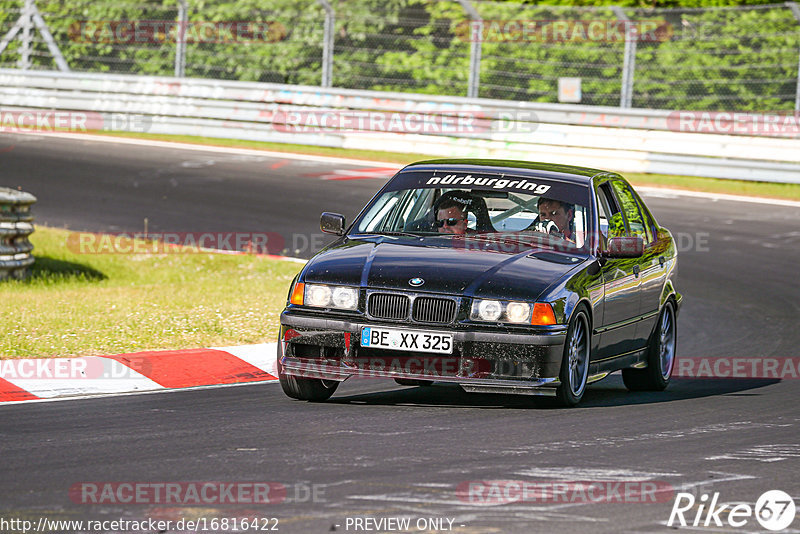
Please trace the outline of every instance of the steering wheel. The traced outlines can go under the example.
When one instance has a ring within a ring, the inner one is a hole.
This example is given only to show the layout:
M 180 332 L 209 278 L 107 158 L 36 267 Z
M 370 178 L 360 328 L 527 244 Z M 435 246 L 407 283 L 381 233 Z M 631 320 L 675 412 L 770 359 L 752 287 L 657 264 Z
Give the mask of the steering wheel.
M 564 235 L 560 231 L 557 225 L 554 221 L 550 220 L 544 221 L 540 220 L 537 215 L 536 221 L 531 225 L 530 229 L 536 232 L 560 236 Z

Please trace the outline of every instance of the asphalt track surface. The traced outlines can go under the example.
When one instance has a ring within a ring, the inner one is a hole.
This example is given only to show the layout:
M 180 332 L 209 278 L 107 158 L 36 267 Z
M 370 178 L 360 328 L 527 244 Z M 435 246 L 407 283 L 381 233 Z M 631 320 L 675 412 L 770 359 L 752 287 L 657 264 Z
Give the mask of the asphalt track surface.
M 457 387 L 403 388 L 382 380 L 352 380 L 344 383 L 329 403 L 313 404 L 287 399 L 276 384 L 0 406 L 0 517 L 97 518 L 277 516 L 280 532 L 356 532 L 346 518 L 374 517 L 449 518 L 454 532 L 664 532 L 674 499 L 653 503 L 519 502 L 481 506 L 459 497 L 455 489 L 467 481 L 494 480 L 538 481 L 655 481 L 699 495 L 719 493 L 719 503 L 754 503 L 764 490 L 779 489 L 800 498 L 800 379 L 677 379 L 662 393 L 629 393 L 614 375 L 592 386 L 577 409 L 560 409 L 526 398 L 462 393 Z M 243 156 L 6 134 L 0 138 L 1 185 L 20 187 L 37 195 L 36 216 L 40 223 L 94 231 L 139 230 L 144 216 L 152 229 L 179 231 L 272 231 L 287 234 L 318 234 L 318 215 L 325 209 L 353 216 L 384 179 L 324 180 L 326 173 L 361 169 L 347 165 Z M 658 220 L 682 239 L 677 286 L 686 298 L 679 320 L 678 356 L 798 357 L 800 284 L 796 281 L 800 256 L 800 210 L 792 207 L 652 195 L 645 199 Z M 266 506 L 80 505 L 67 495 L 72 484 L 88 482 L 275 481 L 289 487 L 289 500 Z M 706 532 L 764 532 L 752 517 L 743 528 L 689 527 Z M 293 492 L 306 484 L 317 488 L 315 503 Z

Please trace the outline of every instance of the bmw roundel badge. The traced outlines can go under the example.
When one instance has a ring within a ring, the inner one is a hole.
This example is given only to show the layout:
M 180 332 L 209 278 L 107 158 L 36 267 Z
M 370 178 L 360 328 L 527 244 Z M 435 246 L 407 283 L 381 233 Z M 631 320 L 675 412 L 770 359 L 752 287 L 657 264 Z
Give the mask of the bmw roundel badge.
M 411 286 L 418 287 L 424 284 L 424 279 L 423 279 L 419 277 L 416 277 L 409 280 L 409 283 Z

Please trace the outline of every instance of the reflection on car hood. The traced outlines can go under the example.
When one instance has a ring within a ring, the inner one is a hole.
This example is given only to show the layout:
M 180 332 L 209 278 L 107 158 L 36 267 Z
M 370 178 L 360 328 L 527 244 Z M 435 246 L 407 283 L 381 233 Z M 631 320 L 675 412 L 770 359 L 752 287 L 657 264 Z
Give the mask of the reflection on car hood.
M 398 238 L 391 241 L 381 238 L 358 240 L 346 239 L 309 261 L 304 277 L 306 282 L 332 283 L 374 288 L 408 290 L 474 296 L 534 300 L 549 286 L 581 263 L 581 257 L 533 249 L 515 253 L 482 250 L 467 246 L 459 246 L 459 238 L 453 238 L 455 247 L 433 246 L 434 240 L 427 240 L 423 243 L 412 238 Z M 418 277 L 425 281 L 420 287 L 412 287 L 408 281 Z

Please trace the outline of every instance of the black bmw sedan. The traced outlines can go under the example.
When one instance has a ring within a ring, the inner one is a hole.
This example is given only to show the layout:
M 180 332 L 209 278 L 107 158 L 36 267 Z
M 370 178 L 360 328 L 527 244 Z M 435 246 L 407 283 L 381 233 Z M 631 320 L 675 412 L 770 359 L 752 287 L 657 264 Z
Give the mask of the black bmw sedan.
M 283 313 L 277 354 L 280 383 L 288 397 L 313 401 L 327 400 L 342 381 L 356 376 L 393 379 L 402 385 L 428 386 L 436 382 L 458 383 L 465 391 L 555 396 L 564 407 L 579 404 L 587 385 L 621 369 L 625 385 L 632 390 L 662 390 L 668 385 L 675 360 L 678 313 L 682 298 L 672 283 L 678 259 L 672 234 L 658 223 L 630 184 L 618 174 L 588 168 L 517 161 L 460 159 L 424 161 L 402 168 L 372 199 L 348 228 L 342 215 L 322 213 L 321 229 L 340 237 L 310 260 L 293 281 Z

